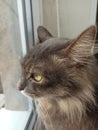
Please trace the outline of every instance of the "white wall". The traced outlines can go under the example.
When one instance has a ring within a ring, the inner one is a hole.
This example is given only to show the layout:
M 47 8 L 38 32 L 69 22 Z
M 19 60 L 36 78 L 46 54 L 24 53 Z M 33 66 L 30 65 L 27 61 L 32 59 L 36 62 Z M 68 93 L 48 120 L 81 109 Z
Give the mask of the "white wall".
M 56 4 L 56 0 L 43 0 L 43 25 L 49 29 L 49 31 L 51 31 L 54 35 L 58 35 L 57 22 L 57 11 Z
M 59 35 L 63 37 L 73 38 L 80 34 L 79 33 L 92 24 L 95 24 L 96 16 L 97 0 L 42 0 L 43 4 L 43 25 L 47 27 L 51 32 L 53 32 L 55 36 Z
M 71 37 L 75 37 L 76 36 L 84 29 L 88 27 L 91 23 L 92 11 L 91 13 L 92 9 L 92 0 L 72 0 L 74 1 L 70 0 L 59 0 L 59 8 L 60 24 L 60 32 L 61 36 Z M 95 21 L 94 19 L 93 21 Z

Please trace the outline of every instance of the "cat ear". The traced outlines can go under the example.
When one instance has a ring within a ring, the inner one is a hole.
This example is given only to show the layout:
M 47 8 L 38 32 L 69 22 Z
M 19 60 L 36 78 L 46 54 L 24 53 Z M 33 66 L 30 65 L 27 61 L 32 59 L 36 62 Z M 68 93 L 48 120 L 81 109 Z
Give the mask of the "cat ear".
M 39 26 L 37 29 L 37 31 L 40 44 L 41 43 L 50 38 L 51 36 L 52 38 L 52 35 L 47 29 L 42 26 Z
M 66 51 L 66 55 L 70 57 L 76 62 L 84 62 L 86 59 L 87 58 L 91 55 L 91 52 L 94 46 L 95 39 L 96 37 L 96 33 L 97 29 L 96 26 L 92 26 L 90 27 L 80 34 L 72 44 L 67 47 Z

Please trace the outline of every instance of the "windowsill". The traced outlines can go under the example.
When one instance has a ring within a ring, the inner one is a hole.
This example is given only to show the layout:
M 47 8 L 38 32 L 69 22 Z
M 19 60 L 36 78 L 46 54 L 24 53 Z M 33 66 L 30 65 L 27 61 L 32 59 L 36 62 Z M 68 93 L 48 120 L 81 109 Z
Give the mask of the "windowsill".
M 32 111 L 32 102 L 30 99 L 29 105 L 30 103 L 29 108 L 27 111 L 14 111 L 8 110 L 4 108 L 0 109 L 0 123 L 1 121 L 0 126 L 0 130 L 24 130 L 27 124 L 29 118 Z

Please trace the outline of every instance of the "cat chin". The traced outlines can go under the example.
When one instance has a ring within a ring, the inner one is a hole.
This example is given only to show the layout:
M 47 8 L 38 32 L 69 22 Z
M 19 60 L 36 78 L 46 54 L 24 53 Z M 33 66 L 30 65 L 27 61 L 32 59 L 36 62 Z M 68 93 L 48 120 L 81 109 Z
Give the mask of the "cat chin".
M 21 91 L 22 94 L 28 98 L 35 99 L 39 99 L 43 98 L 48 99 L 57 99 L 55 100 L 59 99 L 63 99 L 67 98 L 67 96 L 55 95 L 48 94 L 50 95 L 46 94 L 48 95 L 39 96 L 33 93 L 31 93 L 27 92 L 25 89 Z
M 21 92 L 25 97 L 33 99 L 38 99 L 43 97 L 36 96 L 38 95 L 28 93 L 26 90 L 22 90 Z

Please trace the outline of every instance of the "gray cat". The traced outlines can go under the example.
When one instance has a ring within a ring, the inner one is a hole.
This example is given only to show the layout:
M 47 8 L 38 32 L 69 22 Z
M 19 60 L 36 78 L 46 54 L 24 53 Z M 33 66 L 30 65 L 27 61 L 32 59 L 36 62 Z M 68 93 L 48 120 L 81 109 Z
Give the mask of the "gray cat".
M 51 33 L 46 29 L 44 27 L 40 26 L 37 31 L 38 31 L 39 43 L 36 44 L 23 59 L 22 66 L 22 79 L 19 86 L 19 90 L 24 90 L 28 95 L 37 100 L 36 109 L 37 107 L 37 112 L 44 125 L 46 130 L 98 130 L 98 70 L 97 61 L 95 57 L 91 53 L 92 48 L 93 48 L 96 36 L 96 26 L 92 26 L 87 29 L 78 36 L 77 38 L 70 40 L 62 38 L 57 38 L 53 37 Z

